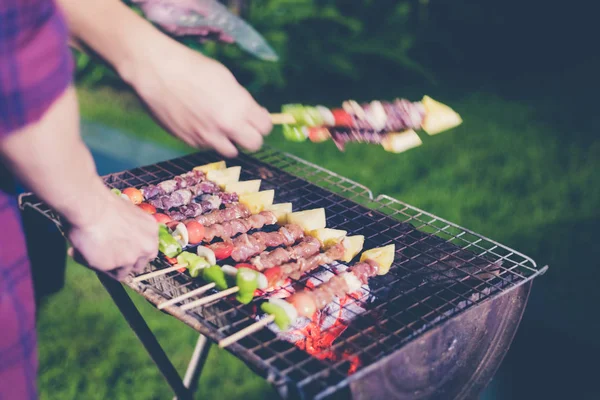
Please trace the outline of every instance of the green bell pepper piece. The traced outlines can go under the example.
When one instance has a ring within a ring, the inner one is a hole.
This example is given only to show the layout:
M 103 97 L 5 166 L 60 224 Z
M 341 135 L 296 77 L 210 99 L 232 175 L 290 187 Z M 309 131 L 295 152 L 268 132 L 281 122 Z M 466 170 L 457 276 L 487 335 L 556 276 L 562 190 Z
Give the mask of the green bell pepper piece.
M 302 127 L 299 125 L 283 125 L 282 130 L 283 128 L 283 132 L 284 138 L 285 138 L 290 141 L 297 142 L 302 142 L 306 140 L 307 138 L 303 132 L 302 131 Z
M 322 125 L 324 121 L 320 113 L 316 107 L 306 106 L 299 104 L 288 104 L 281 107 L 283 113 L 292 115 L 296 121 L 295 125 L 302 126 L 317 126 Z
M 122 192 L 118 189 L 116 188 L 112 188 L 111 191 L 112 192 L 118 196 L 121 196 Z
M 227 281 L 226 277 L 224 273 L 218 265 L 213 265 L 202 270 L 202 275 L 204 280 L 208 282 L 214 282 L 217 289 L 222 290 L 227 289 L 228 287 Z
M 191 277 L 195 278 L 198 277 L 203 270 L 210 267 L 210 263 L 203 257 L 198 257 L 198 260 L 194 263 L 193 263 L 188 266 L 188 270 L 191 276 Z
M 185 266 L 192 277 L 198 277 L 202 269 L 210 267 L 210 263 L 203 257 L 201 257 L 193 253 L 187 252 L 183 252 L 176 258 L 179 265 Z
M 259 273 L 258 272 L 248 268 L 239 268 L 236 277 L 236 285 L 238 286 L 239 290 L 235 298 L 242 304 L 247 304 L 251 302 L 254 296 L 254 293 L 258 286 Z
M 287 104 L 282 106 L 282 113 L 292 115 L 296 121 L 296 124 L 301 125 L 306 125 L 305 118 L 305 107 L 301 104 Z
M 169 258 L 173 258 L 182 252 L 182 248 L 180 244 L 175 240 L 169 232 L 165 224 L 159 224 L 159 251 Z
M 306 106 L 304 112 L 305 110 L 305 124 L 312 127 L 316 126 L 320 126 L 324 124 L 324 120 L 319 111 L 316 107 L 310 107 Z
M 275 317 L 274 321 L 277 326 L 283 331 L 288 329 L 292 322 L 283 308 L 268 302 L 266 302 L 261 305 L 261 310 L 264 312 L 274 316 Z

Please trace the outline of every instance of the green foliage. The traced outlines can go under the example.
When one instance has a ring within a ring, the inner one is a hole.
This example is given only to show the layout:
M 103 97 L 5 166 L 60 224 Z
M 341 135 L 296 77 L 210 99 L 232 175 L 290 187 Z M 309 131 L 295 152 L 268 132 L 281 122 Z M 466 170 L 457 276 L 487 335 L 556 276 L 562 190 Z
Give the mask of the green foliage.
M 247 19 L 267 40 L 280 56 L 280 62 L 270 62 L 259 60 L 241 50 L 237 46 L 211 42 L 200 44 L 194 39 L 189 38 L 182 40 L 188 45 L 222 62 L 232 70 L 241 82 L 254 93 L 266 89 L 285 90 L 291 83 L 316 84 L 320 81 L 329 79 L 356 82 L 375 73 L 382 63 L 400 71 L 410 71 L 430 80 L 432 76 L 426 68 L 411 57 L 410 52 L 417 44 L 417 24 L 414 17 L 416 9 L 412 0 L 395 1 L 387 0 L 359 0 L 351 2 L 324 0 L 267 0 L 251 3 Z M 78 76 L 80 82 L 90 85 L 115 83 L 116 76 L 107 68 L 85 55 L 79 54 L 77 58 Z

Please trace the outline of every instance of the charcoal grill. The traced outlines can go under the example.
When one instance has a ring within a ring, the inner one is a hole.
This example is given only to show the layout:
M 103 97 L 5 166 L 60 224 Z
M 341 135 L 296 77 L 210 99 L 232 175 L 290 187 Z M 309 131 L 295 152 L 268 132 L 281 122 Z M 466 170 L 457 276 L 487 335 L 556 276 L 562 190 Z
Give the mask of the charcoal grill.
M 360 358 L 361 364 L 355 372 L 349 375 L 349 359 L 322 360 L 277 337 L 271 330 L 262 329 L 227 348 L 274 386 L 282 398 L 316 399 L 337 398 L 371 399 L 380 398 L 418 399 L 441 398 L 473 398 L 483 390 L 497 369 L 513 338 L 525 307 L 533 278 L 546 272 L 547 266 L 539 269 L 529 257 L 476 233 L 385 195 L 375 196 L 367 187 L 291 155 L 266 147 L 257 153 L 243 154 L 228 162 L 228 166 L 242 166 L 241 180 L 262 179 L 261 190 L 275 189 L 275 203 L 293 202 L 294 211 L 325 207 L 327 215 L 327 226 L 365 236 L 365 249 L 396 243 L 396 259 L 389 274 L 370 279 L 371 299 L 364 312 L 353 319 L 342 336 L 335 341 L 332 350 L 339 354 L 347 354 Z M 211 343 L 220 340 L 256 321 L 256 302 L 245 306 L 226 298 L 204 307 L 183 311 L 177 305 L 166 307 L 165 311 L 201 333 L 183 382 L 120 283 L 98 273 L 99 278 L 150 354 L 178 398 L 191 398 Z M 120 189 L 156 183 L 188 171 L 195 166 L 220 160 L 214 152 L 202 152 L 180 158 L 105 176 L 104 181 L 108 186 Z M 130 280 L 124 283 L 156 306 L 203 285 L 184 273 L 173 273 L 136 283 Z M 61 226 L 60 217 L 30 193 L 20 197 L 21 208 L 31 207 Z M 149 265 L 149 270 L 166 268 L 166 262 L 158 260 Z

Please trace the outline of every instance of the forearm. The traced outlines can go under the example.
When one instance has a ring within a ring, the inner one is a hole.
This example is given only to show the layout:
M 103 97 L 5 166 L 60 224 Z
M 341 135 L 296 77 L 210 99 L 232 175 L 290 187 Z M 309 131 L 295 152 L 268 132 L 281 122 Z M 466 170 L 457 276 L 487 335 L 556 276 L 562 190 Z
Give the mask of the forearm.
M 155 52 L 158 44 L 172 39 L 166 36 L 124 4 L 119 0 L 100 0 L 91 2 L 79 0 L 56 0 L 65 15 L 73 38 L 82 42 L 91 48 L 115 68 L 125 81 L 131 81 L 133 73 L 132 68 L 142 55 L 149 56 Z
M 74 88 L 69 88 L 54 103 L 41 120 L 12 134 L 0 141 L 0 153 L 5 163 L 28 187 L 72 224 L 83 225 L 91 223 L 101 214 L 104 202 L 110 194 L 97 174 L 92 156 L 79 136 L 79 123 L 77 103 Z

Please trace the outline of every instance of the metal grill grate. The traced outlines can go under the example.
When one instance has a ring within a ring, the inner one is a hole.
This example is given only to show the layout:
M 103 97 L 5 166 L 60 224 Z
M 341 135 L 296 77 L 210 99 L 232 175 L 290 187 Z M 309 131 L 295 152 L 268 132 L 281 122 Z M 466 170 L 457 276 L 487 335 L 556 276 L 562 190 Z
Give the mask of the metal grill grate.
M 230 346 L 229 350 L 277 387 L 284 397 L 325 398 L 348 386 L 349 382 L 372 370 L 403 345 L 446 320 L 486 300 L 507 292 L 543 273 L 546 268 L 538 269 L 534 261 L 523 254 L 461 227 L 384 195 L 375 198 L 368 188 L 293 156 L 267 148 L 251 156 L 244 155 L 228 162 L 228 166 L 242 166 L 241 180 L 262 179 L 261 190 L 275 189 L 275 203 L 292 202 L 295 211 L 319 207 L 326 208 L 328 227 L 346 230 L 349 235 L 365 235 L 365 249 L 396 243 L 396 259 L 389 274 L 370 279 L 370 298 L 347 301 L 343 307 L 348 309 L 352 302 L 360 302 L 367 310 L 354 318 L 330 350 L 342 355 L 338 361 L 320 360 L 288 342 L 278 339 L 271 331 L 264 329 Z M 167 307 L 167 311 L 215 341 L 223 338 L 254 322 L 260 298 L 245 306 L 228 299 L 184 312 L 175 306 Z M 190 170 L 195 166 L 220 160 L 215 153 L 199 153 L 181 158 L 106 176 L 105 181 L 108 186 L 120 189 L 159 182 Z M 183 273 L 175 272 L 165 276 L 150 279 L 145 283 L 127 283 L 130 287 L 155 303 L 181 295 L 204 284 Z M 34 208 L 60 225 L 58 217 L 31 194 L 21 197 L 21 206 Z M 348 375 L 351 357 L 358 357 L 362 364 L 354 374 Z M 149 267 L 153 270 L 168 266 L 167 262 L 158 260 Z M 191 298 L 181 302 L 185 304 L 196 299 Z

